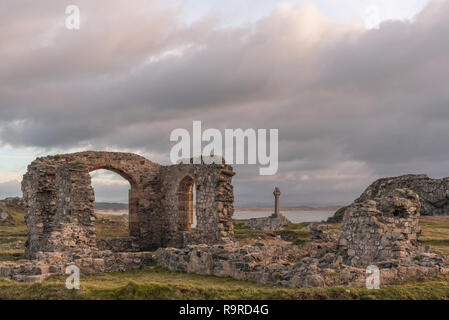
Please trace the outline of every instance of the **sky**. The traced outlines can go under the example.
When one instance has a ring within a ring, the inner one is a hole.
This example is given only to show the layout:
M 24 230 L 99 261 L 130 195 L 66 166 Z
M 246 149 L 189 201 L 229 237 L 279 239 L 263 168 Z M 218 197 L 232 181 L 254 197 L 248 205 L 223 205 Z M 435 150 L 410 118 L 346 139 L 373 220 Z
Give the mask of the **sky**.
M 3 0 L 0 4 L 0 198 L 21 195 L 20 183 L 28 164 L 38 156 L 87 150 L 135 152 L 161 164 L 169 164 L 170 132 L 177 128 L 192 129 L 192 120 L 201 120 L 204 128 L 279 128 L 279 172 L 273 176 L 259 176 L 257 165 L 234 165 L 236 173 L 234 180 L 236 205 L 266 206 L 271 204 L 273 187 L 280 186 L 282 205 L 329 205 L 350 203 L 376 178 L 411 173 L 425 173 L 434 178 L 448 177 L 449 147 L 449 93 L 446 86 L 449 81 L 449 0 L 348 0 L 286 1 L 238 0 L 139 1 L 81 0 L 61 1 Z M 129 183 L 111 172 L 97 171 L 92 174 L 97 201 L 126 201 Z M 78 5 L 81 13 L 80 30 L 67 30 L 65 9 L 68 4 Z

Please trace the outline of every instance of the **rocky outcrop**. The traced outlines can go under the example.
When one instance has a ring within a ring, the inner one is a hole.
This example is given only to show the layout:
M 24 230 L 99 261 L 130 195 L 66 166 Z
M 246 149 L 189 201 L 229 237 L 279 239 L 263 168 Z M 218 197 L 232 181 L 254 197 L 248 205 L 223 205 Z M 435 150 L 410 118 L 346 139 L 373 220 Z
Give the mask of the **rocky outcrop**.
M 351 206 L 344 206 L 336 211 L 333 216 L 329 217 L 326 222 L 329 223 L 337 223 L 342 221 L 345 211 Z
M 9 225 L 13 225 L 16 223 L 10 211 L 12 210 L 17 211 L 23 211 L 25 210 L 24 205 L 22 198 L 16 197 L 11 197 L 9 198 L 5 198 L 4 200 L 0 200 L 0 225 L 6 226 Z
M 310 231 L 311 237 L 311 241 L 320 242 L 337 242 L 337 236 L 333 229 L 328 225 L 324 224 L 315 223 L 311 223 L 308 227 Z
M 409 189 L 413 191 L 418 195 L 421 206 L 420 215 L 425 216 L 449 215 L 449 178 L 436 179 L 432 179 L 425 175 L 405 175 L 397 177 L 383 178 L 375 181 L 367 188 L 355 202 L 362 202 L 385 196 L 388 193 L 395 189 Z M 343 216 L 348 207 L 343 207 L 336 212 L 333 217 L 329 218 L 327 222 L 332 223 L 340 222 L 343 220 Z
M 17 210 L 24 211 L 25 209 L 25 204 L 22 198 L 18 197 L 10 197 L 4 199 L 3 202 L 7 207 Z
M 449 214 L 449 178 L 436 179 L 432 179 L 425 175 L 406 175 L 402 176 L 389 178 L 383 178 L 376 181 L 369 186 L 355 202 L 360 202 L 385 196 L 388 193 L 395 189 L 409 189 L 413 191 L 418 195 L 421 206 L 420 215 L 424 216 L 445 215 Z
M 14 220 L 12 216 L 5 210 L 1 208 L 0 209 L 0 226 L 3 225 L 14 225 Z

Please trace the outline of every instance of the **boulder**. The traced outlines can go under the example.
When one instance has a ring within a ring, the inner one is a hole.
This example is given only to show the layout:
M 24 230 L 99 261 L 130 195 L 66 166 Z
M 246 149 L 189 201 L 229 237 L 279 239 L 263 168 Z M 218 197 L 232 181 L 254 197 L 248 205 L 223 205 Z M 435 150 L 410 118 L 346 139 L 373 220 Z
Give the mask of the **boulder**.
M 337 240 L 337 236 L 333 229 L 328 225 L 315 223 L 311 223 L 308 227 L 310 231 L 311 235 L 311 241 L 322 242 L 336 242 Z
M 332 217 L 328 218 L 327 223 L 337 223 L 342 221 L 345 211 L 351 206 L 346 206 L 337 210 Z
M 0 209 L 0 225 L 14 225 L 14 220 L 10 214 L 5 210 L 1 208 Z
M 8 197 L 10 198 L 5 198 L 3 201 L 6 206 L 10 208 L 12 208 L 16 210 L 20 210 L 24 211 L 25 209 L 25 205 L 23 199 L 19 197 Z
M 264 230 L 268 231 L 281 230 L 285 229 L 289 222 L 287 218 L 282 215 L 276 216 L 274 214 L 269 217 L 257 218 L 251 218 L 244 222 L 244 226 L 247 228 L 252 229 Z

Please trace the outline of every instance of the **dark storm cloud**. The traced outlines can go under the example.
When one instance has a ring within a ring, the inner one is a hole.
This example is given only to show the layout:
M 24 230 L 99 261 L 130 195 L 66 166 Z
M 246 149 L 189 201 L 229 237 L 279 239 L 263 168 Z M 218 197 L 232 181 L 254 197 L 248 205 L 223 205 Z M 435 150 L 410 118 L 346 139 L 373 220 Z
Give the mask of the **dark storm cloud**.
M 64 8 L 58 0 L 42 3 L 6 1 L 14 4 L 0 9 L 0 26 L 9 26 L 0 30 L 0 142 L 18 147 L 25 146 L 65 149 L 87 146 L 98 149 L 111 148 L 143 151 L 159 156 L 168 155 L 170 130 L 181 127 L 191 130 L 192 120 L 202 120 L 204 128 L 279 128 L 279 174 L 274 177 L 257 177 L 257 168 L 237 167 L 236 191 L 249 202 L 269 201 L 266 195 L 275 185 L 280 185 L 289 203 L 326 203 L 350 201 L 372 180 L 380 176 L 424 171 L 434 176 L 449 175 L 446 170 L 449 156 L 449 94 L 446 86 L 449 81 L 449 33 L 449 2 L 435 0 L 411 22 L 385 22 L 378 29 L 366 30 L 327 19 L 313 5 L 279 6 L 268 16 L 254 23 L 236 27 L 224 27 L 212 16 L 191 24 L 183 24 L 176 9 L 165 9 L 153 1 L 148 6 L 132 7 L 125 1 L 79 2 L 83 18 L 80 31 L 70 32 L 63 28 Z

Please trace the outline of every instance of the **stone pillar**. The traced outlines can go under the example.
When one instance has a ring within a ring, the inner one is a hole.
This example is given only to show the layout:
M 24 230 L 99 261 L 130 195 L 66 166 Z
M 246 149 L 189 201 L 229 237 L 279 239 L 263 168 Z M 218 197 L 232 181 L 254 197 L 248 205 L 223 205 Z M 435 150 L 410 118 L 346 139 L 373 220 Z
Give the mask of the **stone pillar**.
M 279 201 L 279 197 L 281 193 L 278 187 L 275 187 L 273 194 L 275 198 L 275 208 L 274 217 L 280 217 L 280 210 Z

